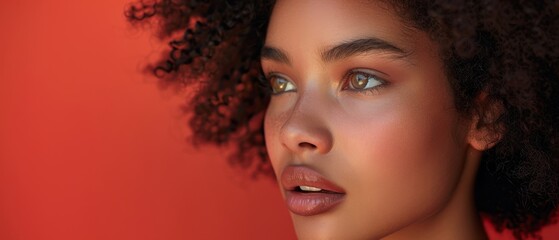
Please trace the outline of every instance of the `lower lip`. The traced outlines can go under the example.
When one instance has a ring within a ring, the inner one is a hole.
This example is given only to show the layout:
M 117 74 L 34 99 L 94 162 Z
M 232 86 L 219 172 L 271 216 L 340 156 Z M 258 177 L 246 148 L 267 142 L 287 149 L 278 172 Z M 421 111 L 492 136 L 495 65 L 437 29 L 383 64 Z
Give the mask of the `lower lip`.
M 295 214 L 303 216 L 311 216 L 321 214 L 326 212 L 334 208 L 342 202 L 344 198 L 345 194 L 335 193 L 305 193 L 293 191 L 286 191 L 285 198 L 287 205 L 288 209 Z

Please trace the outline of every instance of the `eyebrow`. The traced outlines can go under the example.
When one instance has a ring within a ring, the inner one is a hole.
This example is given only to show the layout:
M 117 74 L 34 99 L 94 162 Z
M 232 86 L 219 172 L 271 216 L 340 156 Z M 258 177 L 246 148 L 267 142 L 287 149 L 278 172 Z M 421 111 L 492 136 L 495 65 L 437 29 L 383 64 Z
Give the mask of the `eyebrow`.
M 376 38 L 365 38 L 363 39 L 359 39 L 347 41 L 337 45 L 325 51 L 321 54 L 323 61 L 328 62 L 339 60 L 345 58 L 356 55 L 368 53 L 374 51 L 381 51 L 389 53 L 394 55 L 398 58 L 402 58 L 406 57 L 410 54 L 402 49 L 384 40 Z
M 261 50 L 261 59 L 266 59 L 275 61 L 289 65 L 291 65 L 291 61 L 287 54 L 282 50 L 274 47 L 268 46 L 264 46 Z
M 355 55 L 364 54 L 374 51 L 383 51 L 392 54 L 397 58 L 404 58 L 410 55 L 410 53 L 391 43 L 381 39 L 372 37 L 374 38 L 365 38 L 352 40 L 345 42 L 343 42 L 322 52 L 321 55 L 322 60 L 326 62 L 330 62 L 350 57 Z M 278 48 L 270 46 L 264 46 L 261 51 L 261 59 L 266 59 L 275 61 L 286 64 L 291 65 L 291 61 L 287 53 Z

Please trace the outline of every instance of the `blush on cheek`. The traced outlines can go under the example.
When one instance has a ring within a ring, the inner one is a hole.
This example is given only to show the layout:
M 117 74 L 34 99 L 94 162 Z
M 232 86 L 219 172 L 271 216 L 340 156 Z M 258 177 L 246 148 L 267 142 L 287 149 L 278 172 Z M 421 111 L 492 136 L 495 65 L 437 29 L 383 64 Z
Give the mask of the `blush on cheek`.
M 461 159 L 456 159 L 460 154 L 457 149 L 452 126 L 454 122 L 453 117 L 448 117 L 448 113 L 441 115 L 434 111 L 422 111 L 392 112 L 381 115 L 355 131 L 353 134 L 363 142 L 369 144 L 358 151 L 352 151 L 361 155 L 356 158 L 362 162 L 355 162 L 355 168 L 367 166 L 365 170 L 361 170 L 357 175 L 365 177 L 359 181 L 364 185 L 362 190 L 370 189 L 380 195 L 371 198 L 385 198 L 384 200 L 403 209 L 410 208 L 405 211 L 432 211 L 450 196 L 462 164 Z M 357 144 L 356 140 L 353 144 Z

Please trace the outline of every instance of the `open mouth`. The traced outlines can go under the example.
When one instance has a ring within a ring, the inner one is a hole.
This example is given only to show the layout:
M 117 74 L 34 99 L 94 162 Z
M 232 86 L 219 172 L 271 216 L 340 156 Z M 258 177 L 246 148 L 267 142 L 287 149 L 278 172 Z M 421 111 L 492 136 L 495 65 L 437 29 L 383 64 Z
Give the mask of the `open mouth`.
M 327 212 L 333 209 L 342 202 L 345 196 L 345 191 L 340 187 L 328 180 L 319 173 L 312 169 L 304 166 L 288 166 L 282 173 L 281 178 L 281 182 L 285 190 L 285 198 L 288 209 L 295 214 L 303 216 L 311 216 Z
M 298 186 L 291 190 L 295 192 L 306 193 L 327 193 L 336 194 L 334 193 L 343 194 L 341 193 L 335 192 L 319 188 L 315 187 L 307 186 Z

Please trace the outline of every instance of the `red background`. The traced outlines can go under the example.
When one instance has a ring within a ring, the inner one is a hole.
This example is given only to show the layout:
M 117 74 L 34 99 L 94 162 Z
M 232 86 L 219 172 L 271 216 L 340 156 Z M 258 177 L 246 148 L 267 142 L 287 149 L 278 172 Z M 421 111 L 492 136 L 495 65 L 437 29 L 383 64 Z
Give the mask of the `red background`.
M 240 170 L 230 168 L 220 154 L 221 150 L 210 147 L 195 149 L 186 143 L 187 129 L 184 125 L 185 119 L 180 112 L 181 97 L 171 92 L 158 89 L 155 80 L 141 74 L 142 66 L 158 55 L 161 44 L 148 32 L 132 28 L 124 21 L 123 10 L 127 0 L 88 0 L 84 1 L 56 0 L 49 1 L 3 0 L 0 7 L 0 240 L 131 239 L 137 240 L 212 239 L 295 239 L 287 211 L 274 182 L 265 180 L 253 181 Z M 543 233 L 546 238 L 559 237 L 558 227 L 549 227 Z M 507 238 L 491 233 L 494 238 Z

